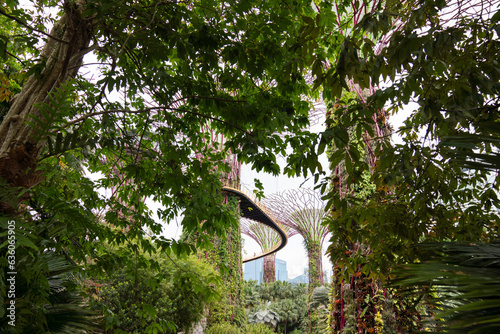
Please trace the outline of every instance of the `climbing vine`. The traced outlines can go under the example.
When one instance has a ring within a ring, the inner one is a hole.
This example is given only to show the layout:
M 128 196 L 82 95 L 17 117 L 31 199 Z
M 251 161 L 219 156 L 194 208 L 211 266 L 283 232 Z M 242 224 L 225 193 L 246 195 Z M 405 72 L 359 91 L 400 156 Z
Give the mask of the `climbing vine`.
M 323 276 L 321 260 L 322 253 L 321 250 L 321 244 L 318 242 L 311 241 L 306 244 L 309 262 L 309 291 L 311 292 L 315 288 L 321 286 L 323 282 Z
M 420 318 L 422 309 L 418 310 L 414 309 L 415 301 L 404 298 L 396 292 L 382 287 L 381 282 L 373 279 L 364 274 L 362 265 L 349 281 L 344 280 L 341 276 L 342 267 L 335 266 L 330 297 L 328 324 L 331 333 L 369 333 L 384 334 L 409 333 L 419 328 L 417 322 Z
M 334 140 L 327 151 L 333 175 L 330 185 L 330 191 L 340 198 L 350 197 L 350 206 L 344 211 L 340 212 L 333 210 L 327 219 L 330 230 L 333 234 L 329 254 L 335 266 L 330 301 L 329 327 L 332 333 L 383 333 L 410 332 L 417 329 L 418 312 L 410 305 L 411 301 L 400 298 L 393 299 L 387 289 L 382 286 L 390 268 L 387 264 L 384 272 L 377 266 L 370 263 L 371 253 L 370 245 L 366 245 L 363 238 L 356 237 L 356 234 L 371 235 L 377 232 L 370 229 L 365 229 L 362 222 L 357 224 L 355 219 L 349 219 L 350 215 L 359 215 L 365 210 L 369 210 L 366 203 L 384 201 L 385 192 L 378 189 L 372 179 L 372 174 L 378 163 L 372 146 L 380 145 L 383 139 L 375 136 L 385 133 L 388 129 L 385 124 L 385 113 L 382 109 L 372 127 L 371 133 L 362 129 L 356 122 L 361 122 L 359 118 L 346 116 L 347 108 L 354 106 L 359 100 L 355 92 L 346 92 L 342 98 L 335 103 L 329 103 L 328 122 L 329 129 L 337 134 L 343 143 Z M 338 147 L 349 147 L 340 151 Z M 350 110 L 355 113 L 361 110 Z
M 267 255 L 263 260 L 263 282 L 268 283 L 272 283 L 276 281 L 276 275 L 275 271 L 276 271 L 275 267 L 276 253 L 272 253 L 274 254 Z
M 209 305 L 208 310 L 207 324 L 209 327 L 214 324 L 223 323 L 231 323 L 237 325 L 242 325 L 246 323 L 246 315 L 245 311 L 243 289 L 242 260 L 241 256 L 242 246 L 241 230 L 239 226 L 232 225 L 228 230 L 225 238 L 214 238 L 213 243 L 213 248 L 208 251 L 204 251 L 204 259 L 218 268 L 222 277 L 222 286 L 218 287 L 219 292 L 223 299 L 214 302 Z M 231 209 L 235 215 L 238 215 L 238 202 L 235 196 L 226 196 L 226 203 Z

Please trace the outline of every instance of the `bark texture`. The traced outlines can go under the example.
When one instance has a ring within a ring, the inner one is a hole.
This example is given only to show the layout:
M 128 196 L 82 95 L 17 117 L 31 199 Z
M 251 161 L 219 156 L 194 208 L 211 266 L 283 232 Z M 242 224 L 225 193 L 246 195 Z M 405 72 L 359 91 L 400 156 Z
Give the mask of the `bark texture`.
M 19 94 L 12 99 L 11 106 L 8 113 L 0 126 L 0 179 L 3 179 L 3 187 L 32 187 L 42 181 L 40 173 L 36 172 L 38 158 L 46 141 L 35 141 L 33 134 L 34 129 L 27 124 L 30 119 L 29 115 L 40 117 L 40 112 L 35 105 L 43 102 L 47 102 L 48 94 L 67 80 L 75 77 L 82 63 L 83 57 L 88 51 L 95 27 L 95 20 L 88 18 L 83 18 L 82 14 L 85 7 L 85 1 L 65 1 L 64 6 L 64 14 L 54 26 L 50 34 L 53 38 L 48 38 L 41 53 L 42 57 L 46 59 L 46 66 L 38 76 L 32 75 L 27 81 Z M 8 213 L 16 208 L 3 202 L 0 206 L 0 213 Z

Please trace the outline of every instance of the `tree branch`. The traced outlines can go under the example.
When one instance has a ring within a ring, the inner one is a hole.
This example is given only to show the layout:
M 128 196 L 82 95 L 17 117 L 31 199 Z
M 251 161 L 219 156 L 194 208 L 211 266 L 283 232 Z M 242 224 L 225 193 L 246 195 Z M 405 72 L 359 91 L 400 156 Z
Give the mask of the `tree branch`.
M 6 13 L 4 10 L 0 9 L 0 14 L 5 16 L 13 20 L 19 24 L 32 31 L 33 31 L 37 32 L 57 41 L 65 44 L 69 44 L 71 42 L 63 40 L 57 37 L 51 35 L 45 32 L 32 27 L 28 25 L 22 21 L 20 19 Z
M 10 51 L 5 51 L 5 53 L 12 57 L 16 59 L 20 62 L 25 66 L 26 66 L 26 62 L 21 59 L 15 55 L 9 52 Z
M 249 101 L 243 100 L 237 100 L 222 98 L 213 97 L 205 96 L 197 96 L 193 95 L 191 96 L 187 96 L 184 98 L 194 98 L 205 99 L 209 99 L 217 101 L 222 101 L 240 103 L 246 103 Z
M 116 113 L 137 114 L 148 113 L 152 111 L 159 110 L 167 110 L 183 112 L 195 115 L 218 122 L 225 124 L 247 134 L 248 135 L 252 136 L 254 135 L 238 126 L 223 120 L 207 115 L 198 112 L 185 109 L 165 107 L 152 107 L 147 109 L 135 110 L 113 109 L 96 112 L 89 113 L 71 121 L 66 124 L 66 127 L 82 122 L 91 117 L 96 116 L 107 114 Z

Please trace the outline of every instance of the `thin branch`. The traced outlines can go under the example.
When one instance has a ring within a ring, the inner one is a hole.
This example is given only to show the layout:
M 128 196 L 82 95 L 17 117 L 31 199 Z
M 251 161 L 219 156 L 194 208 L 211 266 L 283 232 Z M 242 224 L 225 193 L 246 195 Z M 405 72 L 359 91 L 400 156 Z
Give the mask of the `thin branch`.
M 65 126 L 66 127 L 73 125 L 86 120 L 91 117 L 96 116 L 107 114 L 116 113 L 138 114 L 147 113 L 157 110 L 169 110 L 183 112 L 199 116 L 208 119 L 219 122 L 234 128 L 251 136 L 255 136 L 253 134 L 245 130 L 240 127 L 226 121 L 207 115 L 193 111 L 185 109 L 164 107 L 151 107 L 146 109 L 138 110 L 131 110 L 113 109 L 96 112 L 89 113 L 78 118 L 68 122 Z
M 146 30 L 154 21 L 156 17 L 157 11 L 157 7 L 161 4 L 165 2 L 164 1 L 157 3 L 154 7 L 154 9 L 151 20 L 144 26 L 137 30 L 130 33 L 127 37 L 123 43 L 121 48 L 119 52 L 117 53 L 116 57 L 119 57 L 124 50 L 128 41 L 132 36 L 132 35 L 144 30 Z
M 5 51 L 5 53 L 12 57 L 16 59 L 20 62 L 25 66 L 26 66 L 26 62 L 21 59 L 15 55 L 9 52 L 10 51 Z
M 190 96 L 187 96 L 181 99 L 192 98 L 209 99 L 219 101 L 231 102 L 240 103 L 246 103 L 249 101 L 243 100 L 238 100 L 222 98 L 213 97 L 205 96 L 199 96 L 194 95 Z
M 0 9 L 0 14 L 5 16 L 13 20 L 19 24 L 32 31 L 33 31 L 37 32 L 57 41 L 65 44 L 69 44 L 70 42 L 59 38 L 49 34 L 45 32 L 32 27 L 23 22 L 19 19 L 11 15 L 7 14 L 4 10 Z
M 96 62 L 92 63 L 86 63 L 79 65 L 74 66 L 69 68 L 70 70 L 74 68 L 79 68 L 88 66 L 93 65 L 112 65 L 112 63 L 100 62 L 102 63 Z

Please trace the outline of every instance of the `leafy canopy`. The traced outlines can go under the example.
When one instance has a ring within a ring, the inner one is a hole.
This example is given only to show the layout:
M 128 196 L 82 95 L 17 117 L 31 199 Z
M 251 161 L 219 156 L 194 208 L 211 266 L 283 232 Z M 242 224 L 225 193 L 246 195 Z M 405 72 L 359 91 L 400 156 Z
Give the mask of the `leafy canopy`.
M 225 159 L 229 150 L 237 154 L 240 162 L 249 163 L 257 170 L 277 174 L 280 170 L 275 158 L 291 146 L 292 154 L 285 171 L 290 174 L 317 172 L 316 137 L 303 130 L 308 123 L 308 96 L 313 95 L 306 81 L 307 70 L 314 60 L 320 22 L 309 1 L 250 1 L 92 1 L 36 1 L 26 4 L 12 0 L 0 2 L 0 19 L 5 23 L 0 30 L 0 71 L 3 88 L 0 161 L 0 212 L 26 223 L 26 231 L 35 226 L 54 226 L 59 236 L 40 235 L 42 247 L 58 250 L 91 276 L 110 269 L 118 263 L 134 264 L 138 268 L 159 268 L 159 264 L 141 254 L 167 251 L 177 255 L 193 252 L 193 246 L 162 235 L 162 224 L 182 215 L 182 227 L 199 235 L 196 246 L 210 248 L 212 235 L 224 238 L 227 227 L 237 225 L 237 218 L 222 200 L 220 176 L 232 169 Z M 152 213 L 144 199 L 156 200 L 163 207 Z M 122 256 L 102 244 L 126 248 L 127 256 Z M 36 271 L 37 279 L 42 286 L 48 280 L 42 271 Z M 20 243 L 33 257 L 39 254 Z
M 329 222 L 333 245 L 330 249 L 333 262 L 340 261 L 348 271 L 354 272 L 359 265 L 365 265 L 365 272 L 384 278 L 392 264 L 419 259 L 419 250 L 408 245 L 427 240 L 490 240 L 498 237 L 498 181 L 489 171 L 495 170 L 498 148 L 498 77 L 499 69 L 496 59 L 499 49 L 497 4 L 483 1 L 468 7 L 459 2 L 431 1 L 422 0 L 414 2 L 387 2 L 385 6 L 366 13 L 353 28 L 343 42 L 332 76 L 318 77 L 317 84 L 333 88 L 332 98 L 336 98 L 332 113 L 331 128 L 324 133 L 325 142 L 330 137 L 336 148 L 332 155 L 332 164 L 344 164 L 351 190 L 342 194 L 331 191 L 328 196 L 336 211 Z M 384 108 L 393 115 L 410 112 L 403 125 L 396 131 L 402 140 L 397 144 L 378 136 L 374 129 L 385 124 Z M 373 93 L 353 100 L 341 90 L 351 90 L 350 82 Z M 372 252 L 366 257 L 348 252 L 354 243 L 366 243 Z M 361 198 L 358 190 L 367 189 L 366 171 L 372 175 L 370 182 L 377 186 Z M 369 147 L 377 163 L 361 158 Z M 366 144 L 359 148 L 360 141 Z

